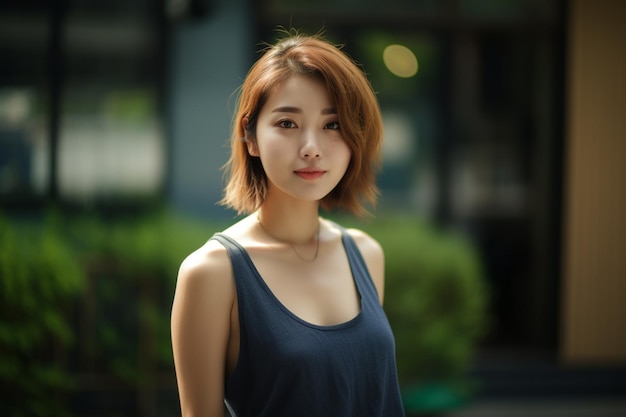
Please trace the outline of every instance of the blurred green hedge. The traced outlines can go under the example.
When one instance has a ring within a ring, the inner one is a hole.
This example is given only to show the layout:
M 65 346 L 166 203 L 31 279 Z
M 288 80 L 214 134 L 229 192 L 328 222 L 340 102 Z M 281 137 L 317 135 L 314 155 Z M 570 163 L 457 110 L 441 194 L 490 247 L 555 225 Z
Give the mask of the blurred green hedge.
M 78 335 L 80 335 L 75 356 L 85 360 L 77 365 L 81 371 L 111 375 L 129 384 L 139 386 L 151 382 L 152 372 L 172 370 L 172 357 L 170 335 L 170 310 L 179 265 L 186 255 L 204 243 L 218 229 L 213 229 L 206 224 L 180 218 L 164 211 L 139 217 L 115 218 L 110 219 L 91 216 L 68 219 L 66 234 L 69 244 L 74 249 L 87 277 L 87 282 L 81 299 Z
M 109 217 L 86 214 L 76 215 L 52 211 L 40 217 L 0 216 L 0 409 L 4 417 L 72 415 L 72 397 L 78 392 L 101 390 L 107 392 L 104 397 L 123 391 L 138 392 L 148 389 L 155 396 L 162 375 L 171 376 L 165 383 L 172 387 L 173 369 L 169 326 L 170 308 L 179 264 L 186 255 L 199 246 L 214 232 L 207 225 L 173 216 L 163 211 L 138 217 Z M 94 416 L 119 415 L 111 404 L 111 410 L 99 410 Z
M 72 383 L 72 378 L 62 365 L 60 354 L 74 339 L 74 330 L 67 319 L 66 303 L 74 299 L 83 288 L 85 277 L 57 222 L 49 219 L 41 225 L 25 224 L 14 225 L 5 217 L 0 217 L 0 383 L 1 390 L 0 407 L 4 416 L 31 416 L 66 415 L 66 408 L 63 399 Z
M 41 219 L 22 221 L 0 217 L 0 378 L 0 407 L 6 416 L 62 416 L 71 412 L 67 396 L 85 387 L 75 386 L 83 375 L 97 375 L 133 390 L 157 393 L 158 375 L 174 375 L 169 328 L 170 310 L 178 267 L 185 256 L 227 225 L 223 221 L 205 222 L 183 219 L 166 211 L 126 218 L 52 213 Z M 456 234 L 443 232 L 413 218 L 382 215 L 367 224 L 334 219 L 345 225 L 361 227 L 381 242 L 386 254 L 386 286 L 385 307 L 396 338 L 399 373 L 403 386 L 434 380 L 458 381 L 462 379 L 486 324 L 486 290 L 479 259 L 471 245 Z

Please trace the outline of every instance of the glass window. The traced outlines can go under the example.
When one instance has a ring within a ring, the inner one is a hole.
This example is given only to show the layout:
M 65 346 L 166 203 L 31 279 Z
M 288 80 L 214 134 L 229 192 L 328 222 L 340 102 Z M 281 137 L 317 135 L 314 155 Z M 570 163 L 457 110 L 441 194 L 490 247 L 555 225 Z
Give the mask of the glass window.
M 62 198 L 85 201 L 118 198 L 148 197 L 159 192 L 165 176 L 164 140 L 159 111 L 159 95 L 161 67 L 158 49 L 158 34 L 147 2 L 105 3 L 95 7 L 90 3 L 74 2 L 68 11 L 64 32 L 66 58 L 65 87 L 63 92 L 61 125 L 59 145 L 59 190 Z
M 31 9 L 7 8 L 0 15 L 0 54 L 3 63 L 0 67 L 0 199 L 30 200 L 46 192 L 47 184 L 46 166 L 49 152 L 45 136 L 49 116 L 48 109 L 49 89 L 47 83 L 48 42 L 50 27 L 48 15 L 44 12 Z
M 91 203 L 104 200 L 153 198 L 159 195 L 165 182 L 166 168 L 165 142 L 161 110 L 163 64 L 160 38 L 163 34 L 158 22 L 160 4 L 146 0 L 134 2 L 115 1 L 98 3 L 74 0 L 38 7 L 0 5 L 0 54 L 9 65 L 0 65 L 0 197 L 3 201 L 17 203 L 26 199 L 40 201 L 51 196 L 68 202 Z

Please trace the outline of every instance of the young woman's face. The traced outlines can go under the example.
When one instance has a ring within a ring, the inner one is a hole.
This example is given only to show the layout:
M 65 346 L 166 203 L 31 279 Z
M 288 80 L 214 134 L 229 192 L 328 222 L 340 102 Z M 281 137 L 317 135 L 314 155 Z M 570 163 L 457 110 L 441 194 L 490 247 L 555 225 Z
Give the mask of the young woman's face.
M 311 201 L 319 201 L 329 193 L 339 182 L 346 172 L 351 156 L 350 149 L 343 139 L 335 108 L 328 95 L 324 83 L 314 78 L 296 75 L 277 86 L 269 96 L 258 116 L 256 130 L 256 140 L 248 141 L 249 154 L 260 158 L 269 181 L 269 197 L 278 193 L 297 199 Z

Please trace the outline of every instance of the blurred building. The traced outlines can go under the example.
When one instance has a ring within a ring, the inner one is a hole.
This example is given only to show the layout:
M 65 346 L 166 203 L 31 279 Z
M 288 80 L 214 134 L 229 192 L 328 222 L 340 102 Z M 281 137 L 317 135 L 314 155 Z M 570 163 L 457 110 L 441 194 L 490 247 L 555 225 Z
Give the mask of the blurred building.
M 238 87 L 261 47 L 259 41 L 274 42 L 278 25 L 314 33 L 321 30 L 362 64 L 379 96 L 385 120 L 386 136 L 384 170 L 380 178 L 383 195 L 380 211 L 401 209 L 463 231 L 475 241 L 485 261 L 493 295 L 493 326 L 480 358 L 486 374 L 503 364 L 505 369 L 581 369 L 623 369 L 626 365 L 626 331 L 624 327 L 626 286 L 626 155 L 625 100 L 626 2 L 619 0 L 508 0 L 382 1 L 279 0 L 55 1 L 27 0 L 0 3 L 0 200 L 4 209 L 19 210 L 41 207 L 50 202 L 89 208 L 128 208 L 163 200 L 186 214 L 208 217 L 233 216 L 215 205 L 223 188 L 221 167 L 228 157 L 227 140 Z M 614 389 L 616 384 L 605 378 L 590 388 L 587 373 L 567 389 Z M 407 62 L 415 68 L 407 74 L 393 68 Z M 534 381 L 520 388 L 533 390 Z

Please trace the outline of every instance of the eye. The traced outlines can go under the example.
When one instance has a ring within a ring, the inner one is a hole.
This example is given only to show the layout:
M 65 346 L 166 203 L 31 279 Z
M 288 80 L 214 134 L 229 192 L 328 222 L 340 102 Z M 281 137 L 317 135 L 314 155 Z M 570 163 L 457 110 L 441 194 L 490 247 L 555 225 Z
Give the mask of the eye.
M 291 129 L 296 127 L 296 125 L 293 121 L 289 120 L 280 120 L 277 124 L 278 127 L 287 129 Z
M 339 123 L 336 121 L 334 121 L 327 124 L 326 123 L 325 129 L 334 130 L 339 130 Z

